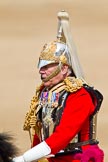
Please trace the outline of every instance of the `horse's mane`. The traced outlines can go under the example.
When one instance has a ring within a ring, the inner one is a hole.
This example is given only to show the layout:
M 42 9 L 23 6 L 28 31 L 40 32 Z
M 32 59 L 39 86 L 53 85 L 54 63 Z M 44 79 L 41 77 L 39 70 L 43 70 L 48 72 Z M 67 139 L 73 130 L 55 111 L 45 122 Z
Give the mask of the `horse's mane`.
M 13 157 L 16 157 L 14 156 L 18 155 L 19 151 L 17 147 L 13 144 L 13 141 L 14 139 L 12 135 L 8 133 L 0 133 L 0 162 L 11 162 Z

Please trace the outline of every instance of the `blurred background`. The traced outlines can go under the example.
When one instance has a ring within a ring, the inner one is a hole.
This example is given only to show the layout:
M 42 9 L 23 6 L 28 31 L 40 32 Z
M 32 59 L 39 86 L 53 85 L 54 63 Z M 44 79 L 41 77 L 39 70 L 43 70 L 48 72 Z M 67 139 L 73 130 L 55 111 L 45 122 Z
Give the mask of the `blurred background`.
M 22 153 L 27 150 L 30 146 L 30 142 L 28 132 L 23 131 L 23 124 L 26 112 L 28 111 L 32 96 L 35 94 L 36 85 L 40 84 L 40 79 L 37 67 L 38 57 L 42 48 L 45 43 L 56 39 L 57 27 L 58 20 L 57 19 L 57 13 L 63 9 L 69 13 L 70 19 L 71 30 L 74 41 L 76 45 L 78 54 L 85 74 L 86 81 L 91 85 L 100 90 L 104 97 L 101 109 L 98 115 L 98 127 L 97 136 L 100 141 L 100 145 L 103 149 L 105 153 L 105 162 L 108 161 L 108 157 L 107 153 L 108 149 L 107 137 L 108 133 L 108 116 L 107 118 L 108 111 L 107 107 L 108 103 L 108 94 L 107 90 L 108 86 L 108 0 L 90 0 L 92 1 L 84 0 L 45 0 L 47 1 L 41 0 L 38 1 L 34 0 L 6 0 L 4 1 L 0 1 L 0 100 L 0 131 L 11 132 L 15 137 L 15 143 L 20 149 Z

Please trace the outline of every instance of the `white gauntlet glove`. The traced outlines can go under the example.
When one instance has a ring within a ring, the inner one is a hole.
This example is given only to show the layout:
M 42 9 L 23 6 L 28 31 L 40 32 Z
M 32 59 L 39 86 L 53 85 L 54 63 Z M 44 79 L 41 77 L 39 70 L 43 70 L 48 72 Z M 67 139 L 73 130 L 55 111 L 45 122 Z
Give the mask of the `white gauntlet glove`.
M 40 159 L 50 154 L 51 153 L 51 149 L 50 148 L 44 140 L 43 142 L 42 142 L 36 146 L 26 152 L 21 156 L 14 158 L 12 162 L 32 162 L 32 161 Z

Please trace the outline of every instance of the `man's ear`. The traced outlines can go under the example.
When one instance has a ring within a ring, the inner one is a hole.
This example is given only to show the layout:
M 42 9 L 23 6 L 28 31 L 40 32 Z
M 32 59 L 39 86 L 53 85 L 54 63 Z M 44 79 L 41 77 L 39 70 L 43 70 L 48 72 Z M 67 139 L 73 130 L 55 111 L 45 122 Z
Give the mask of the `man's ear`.
M 61 73 L 64 75 L 68 73 L 68 65 L 63 65 L 61 69 Z

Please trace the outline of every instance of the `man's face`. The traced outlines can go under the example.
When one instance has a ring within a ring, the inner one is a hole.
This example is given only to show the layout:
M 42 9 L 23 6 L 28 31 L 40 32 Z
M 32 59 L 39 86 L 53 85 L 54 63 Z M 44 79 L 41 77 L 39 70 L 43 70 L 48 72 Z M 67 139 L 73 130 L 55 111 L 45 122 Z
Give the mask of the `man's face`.
M 51 86 L 55 85 L 64 79 L 64 74 L 62 72 L 62 68 L 61 70 L 57 75 L 49 80 L 50 81 L 44 82 L 43 78 L 44 80 L 46 78 L 53 73 L 56 69 L 58 65 L 57 63 L 52 63 L 54 64 L 51 64 L 44 66 L 40 68 L 39 72 L 41 75 L 41 79 L 43 80 L 44 84 L 44 86 L 49 87 L 53 87 Z

